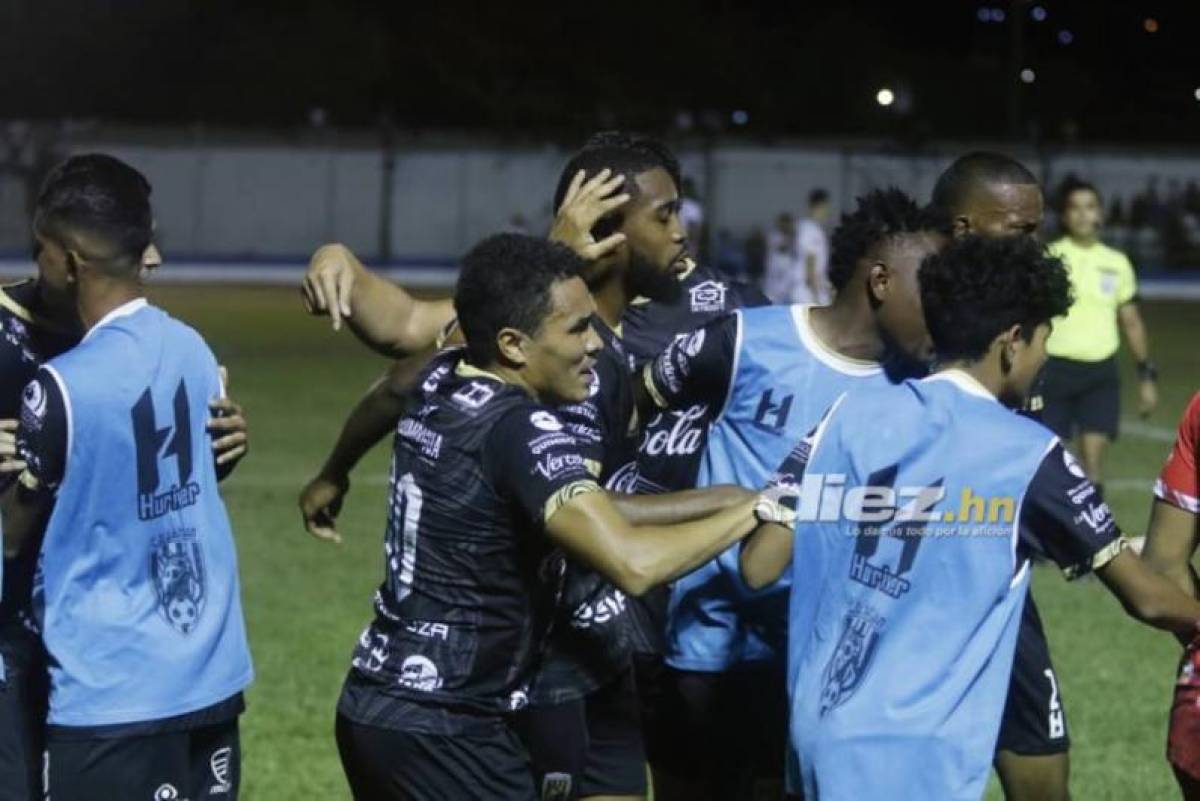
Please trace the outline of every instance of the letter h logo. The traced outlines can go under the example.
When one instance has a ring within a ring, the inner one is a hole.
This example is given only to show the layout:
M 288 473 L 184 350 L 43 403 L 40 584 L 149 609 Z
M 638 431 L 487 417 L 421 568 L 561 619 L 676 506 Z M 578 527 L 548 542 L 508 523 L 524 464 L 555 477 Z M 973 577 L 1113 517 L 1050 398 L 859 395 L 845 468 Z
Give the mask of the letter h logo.
M 773 389 L 768 389 L 761 395 L 754 418 L 754 425 L 777 432 L 782 432 L 785 428 L 787 420 L 794 398 L 794 394 L 788 394 L 778 403 L 774 402 Z

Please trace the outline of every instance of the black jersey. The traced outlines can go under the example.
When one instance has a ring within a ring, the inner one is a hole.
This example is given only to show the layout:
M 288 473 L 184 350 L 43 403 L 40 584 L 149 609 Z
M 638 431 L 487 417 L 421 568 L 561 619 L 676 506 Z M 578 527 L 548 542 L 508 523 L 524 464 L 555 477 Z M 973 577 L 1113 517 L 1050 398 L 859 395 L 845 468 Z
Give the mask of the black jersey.
M 654 302 L 640 303 L 630 307 L 623 320 L 624 339 L 632 367 L 640 369 L 678 339 L 704 326 L 714 319 L 740 308 L 769 305 L 768 299 L 752 286 L 731 281 L 712 270 L 697 265 L 683 280 L 683 293 L 676 302 L 669 304 Z M 706 440 L 708 424 L 716 410 L 712 404 L 697 403 L 684 408 L 662 411 L 646 422 L 639 445 L 638 464 L 639 490 L 645 492 L 666 492 L 692 488 Z
M 67 350 L 78 342 L 78 335 L 62 331 L 35 314 L 37 286 L 33 279 L 0 287 L 0 419 L 17 419 L 20 413 L 23 389 L 35 376 L 41 364 Z M 37 547 L 28 547 L 17 559 L 5 560 L 3 578 L 3 598 L 0 602 L 0 625 L 28 612 Z
M 606 578 L 588 566 L 562 556 L 563 592 L 545 656 L 532 687 L 531 700 L 534 704 L 553 704 L 581 698 L 619 677 L 631 664 L 632 647 L 627 597 Z M 637 443 L 632 380 L 621 338 L 599 319 L 593 325 L 605 346 L 598 355 L 589 398 L 582 402 L 556 408 L 567 428 L 579 442 L 592 473 L 608 490 L 632 491 L 636 480 Z
M 544 522 L 572 496 L 600 489 L 585 466 L 585 454 L 555 411 L 537 403 L 522 389 L 468 366 L 460 349 L 437 355 L 415 390 L 410 412 L 399 421 L 394 442 L 385 544 L 386 576 L 375 597 L 375 618 L 359 638 L 352 662 L 354 678 L 371 692 L 358 692 L 352 705 L 343 694 L 342 713 L 359 722 L 403 729 L 411 715 L 387 716 L 388 698 L 403 710 L 419 705 L 448 712 L 495 714 L 520 707 L 527 701 L 528 683 L 541 652 L 561 582 L 548 557 L 554 552 L 544 533 Z

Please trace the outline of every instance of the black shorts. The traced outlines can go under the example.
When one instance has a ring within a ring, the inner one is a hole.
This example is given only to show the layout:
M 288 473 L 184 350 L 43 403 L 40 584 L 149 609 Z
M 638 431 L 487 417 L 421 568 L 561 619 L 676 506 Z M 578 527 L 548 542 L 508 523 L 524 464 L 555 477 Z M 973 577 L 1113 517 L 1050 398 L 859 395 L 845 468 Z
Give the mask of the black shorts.
M 190 730 L 128 737 L 59 739 L 51 732 L 47 748 L 47 797 L 57 801 L 97 801 L 101 799 L 144 799 L 148 801 L 237 801 L 241 771 L 238 719 Z
M 1039 756 L 1069 752 L 1070 745 L 1065 712 L 1059 689 L 1058 680 L 1051 661 L 1048 644 L 1032 594 L 1026 598 L 1020 624 L 1009 691 L 1004 710 L 997 745 L 997 751 L 1007 751 L 1026 756 Z
M 1083 362 L 1052 357 L 1047 360 L 1042 376 L 1042 396 L 1044 407 L 1041 412 L 1041 421 L 1063 439 L 1070 439 L 1076 432 L 1105 434 L 1111 439 L 1116 440 L 1119 426 L 1120 396 L 1117 360 L 1115 356 L 1099 362 Z
M 647 792 L 646 763 L 634 670 L 629 669 L 618 679 L 583 699 L 552 705 L 529 706 L 515 716 L 516 728 L 530 755 L 541 801 L 560 801 L 596 795 L 643 795 Z
M 41 786 L 45 720 L 48 688 L 44 651 L 40 638 L 16 620 L 0 629 L 0 651 L 4 664 L 5 679 L 0 684 L 0 801 L 40 801 L 42 794 Z
M 709 797 L 732 800 L 782 797 L 788 726 L 788 704 L 783 666 L 761 664 L 723 673 L 703 673 L 666 668 L 661 706 L 661 730 L 651 768 L 695 780 L 714 790 Z
M 512 799 L 516 801 L 537 801 L 527 754 L 511 727 L 499 720 L 490 731 L 461 734 L 432 734 L 397 730 L 355 723 L 339 713 L 336 724 L 336 739 L 344 771 L 355 801 L 472 801 L 476 799 Z

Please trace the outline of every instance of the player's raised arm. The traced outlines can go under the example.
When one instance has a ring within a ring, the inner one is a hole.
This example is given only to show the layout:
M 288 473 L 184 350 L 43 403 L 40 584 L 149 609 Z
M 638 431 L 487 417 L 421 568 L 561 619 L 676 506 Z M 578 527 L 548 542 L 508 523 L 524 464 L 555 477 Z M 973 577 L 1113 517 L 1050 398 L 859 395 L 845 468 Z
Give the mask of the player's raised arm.
M 632 525 L 668 525 L 692 521 L 707 517 L 735 505 L 754 499 L 757 493 L 735 485 L 718 485 L 711 487 L 659 494 L 636 495 L 619 492 L 608 492 L 610 499 L 625 519 Z
M 343 320 L 364 344 L 385 355 L 400 357 L 425 350 L 436 343 L 439 335 L 455 316 L 451 300 L 417 300 L 405 290 L 371 271 L 343 244 L 330 244 L 321 247 L 313 255 L 301 288 L 306 309 L 312 314 L 330 316 L 334 330 L 340 330 Z
M 1190 561 L 1200 541 L 1200 472 L 1197 465 L 1200 452 L 1200 392 L 1194 396 L 1182 417 L 1175 443 L 1155 485 L 1155 497 L 1142 558 L 1150 566 L 1167 577 L 1183 590 L 1194 597 L 1200 596 L 1200 582 Z
M 373 384 L 350 412 L 334 445 L 317 475 L 306 484 L 299 495 L 299 505 L 306 530 L 319 539 L 340 542 L 335 522 L 350 485 L 349 474 L 366 453 L 393 430 L 406 409 L 406 399 L 427 362 L 431 351 L 425 351 L 398 361 Z

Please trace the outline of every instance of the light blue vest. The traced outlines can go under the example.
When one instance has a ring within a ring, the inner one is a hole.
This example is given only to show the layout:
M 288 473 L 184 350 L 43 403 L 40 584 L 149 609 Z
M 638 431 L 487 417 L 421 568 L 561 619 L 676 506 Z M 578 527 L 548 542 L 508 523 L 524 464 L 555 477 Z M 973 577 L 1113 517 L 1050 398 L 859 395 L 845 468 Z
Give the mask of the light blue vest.
M 711 428 L 698 473 L 697 486 L 732 484 L 761 490 L 799 438 L 811 431 L 834 400 L 849 389 L 890 384 L 883 370 L 876 364 L 849 360 L 831 351 L 816 338 L 808 325 L 809 306 L 764 306 L 737 312 L 738 336 L 729 399 Z M 668 613 L 666 661 L 677 669 L 718 673 L 743 662 L 785 659 L 787 581 L 753 594 L 739 580 L 737 546 L 673 584 Z
M 206 422 L 210 415 L 207 404 L 221 394 L 217 363 L 201 336 L 156 308 L 134 302 L 93 328 L 78 347 L 46 363 L 64 396 L 68 411 L 69 444 L 64 476 L 44 538 L 34 593 L 50 658 L 51 691 L 49 723 L 67 726 L 95 726 L 149 721 L 195 711 L 225 699 L 245 688 L 253 676 L 241 609 L 235 548 L 229 521 L 219 493 Z
M 852 393 L 839 402 L 817 435 L 802 486 L 809 506 L 796 528 L 790 601 L 788 683 L 791 706 L 789 784 L 802 787 L 804 797 L 831 801 L 885 798 L 906 801 L 979 799 L 984 793 L 1007 692 L 1029 569 L 1016 552 L 1021 503 L 1038 467 L 1056 440 L 1049 430 L 1006 409 L 963 374 L 942 375 L 889 388 Z M 879 488 L 867 504 L 861 502 L 865 485 Z

